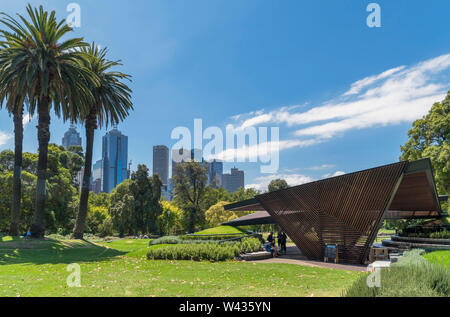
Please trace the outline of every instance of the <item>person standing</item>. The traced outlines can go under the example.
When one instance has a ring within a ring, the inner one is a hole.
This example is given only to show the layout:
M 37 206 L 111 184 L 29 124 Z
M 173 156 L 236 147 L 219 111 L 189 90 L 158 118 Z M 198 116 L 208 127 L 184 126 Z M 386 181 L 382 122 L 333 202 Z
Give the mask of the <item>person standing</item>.
M 268 236 L 267 240 L 272 246 L 274 243 L 274 241 L 273 232 L 270 232 L 269 236 Z
M 287 251 L 286 246 L 287 236 L 283 231 L 281 234 L 280 248 L 282 253 L 283 252 L 285 255 Z

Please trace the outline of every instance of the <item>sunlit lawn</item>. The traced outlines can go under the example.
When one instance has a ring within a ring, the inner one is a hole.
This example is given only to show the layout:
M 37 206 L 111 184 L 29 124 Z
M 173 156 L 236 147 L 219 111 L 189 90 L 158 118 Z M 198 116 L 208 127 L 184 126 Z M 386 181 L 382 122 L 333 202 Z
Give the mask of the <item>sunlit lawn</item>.
M 435 251 L 425 254 L 424 257 L 430 262 L 436 263 L 438 264 L 442 264 L 448 267 L 450 266 L 450 251 L 446 250 L 441 250 L 443 251 Z
M 48 240 L 44 241 L 13 239 L 6 237 L 0 243 L 0 296 L 339 296 L 342 290 L 353 282 L 361 272 L 319 268 L 288 264 L 247 263 L 234 261 L 218 263 L 183 261 L 150 261 L 145 258 L 149 240 L 119 240 L 96 244 L 88 242 Z M 66 271 L 69 263 L 78 263 L 81 268 L 81 288 L 69 288 L 65 282 L 70 273 Z

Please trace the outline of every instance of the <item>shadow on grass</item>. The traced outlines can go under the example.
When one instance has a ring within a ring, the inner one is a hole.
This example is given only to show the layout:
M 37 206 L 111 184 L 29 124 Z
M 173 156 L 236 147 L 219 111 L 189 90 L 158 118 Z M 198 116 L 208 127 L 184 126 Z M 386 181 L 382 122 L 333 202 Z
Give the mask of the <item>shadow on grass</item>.
M 0 265 L 21 264 L 63 264 L 104 261 L 127 253 L 98 245 L 88 241 L 74 240 L 65 240 L 65 241 L 50 239 L 25 239 L 21 237 L 7 238 L 0 239 Z

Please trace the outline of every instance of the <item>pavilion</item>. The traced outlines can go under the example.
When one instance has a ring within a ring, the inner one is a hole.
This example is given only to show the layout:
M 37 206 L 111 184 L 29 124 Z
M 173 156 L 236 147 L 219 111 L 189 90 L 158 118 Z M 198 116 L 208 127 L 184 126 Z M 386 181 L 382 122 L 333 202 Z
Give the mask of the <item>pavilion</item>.
M 340 263 L 363 263 L 367 260 L 370 249 L 384 220 L 389 219 L 425 219 L 441 217 L 441 208 L 435 184 L 431 162 L 428 158 L 416 161 L 404 161 L 321 180 L 255 196 L 255 198 L 226 205 L 224 210 L 247 211 L 256 211 L 256 212 L 225 223 L 233 226 L 278 223 L 301 251 L 308 259 L 323 260 L 325 246 L 329 244 L 337 245 Z

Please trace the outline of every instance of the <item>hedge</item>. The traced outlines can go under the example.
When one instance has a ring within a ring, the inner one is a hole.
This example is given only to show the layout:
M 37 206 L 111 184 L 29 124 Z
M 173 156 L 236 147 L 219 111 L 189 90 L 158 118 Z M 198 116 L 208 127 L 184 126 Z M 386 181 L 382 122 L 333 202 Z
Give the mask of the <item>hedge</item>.
M 258 251 L 262 249 L 262 246 L 260 240 L 256 238 L 245 238 L 240 242 L 211 243 L 191 244 L 179 244 L 160 248 L 150 249 L 147 254 L 148 259 L 155 260 L 182 260 L 205 261 L 221 261 L 230 260 L 240 256 L 241 254 Z

